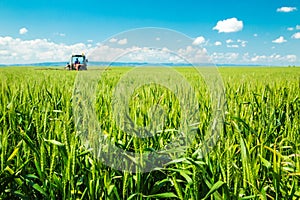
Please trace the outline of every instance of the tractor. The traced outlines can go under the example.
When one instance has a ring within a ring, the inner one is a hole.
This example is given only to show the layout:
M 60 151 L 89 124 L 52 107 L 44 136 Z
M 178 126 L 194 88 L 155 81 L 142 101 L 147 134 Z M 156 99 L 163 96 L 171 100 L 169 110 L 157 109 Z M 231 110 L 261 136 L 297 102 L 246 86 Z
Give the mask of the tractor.
M 75 71 L 87 70 L 87 64 L 88 60 L 84 54 L 81 55 L 75 54 L 71 56 L 69 64 L 68 62 L 65 68 L 67 70 L 77 70 Z

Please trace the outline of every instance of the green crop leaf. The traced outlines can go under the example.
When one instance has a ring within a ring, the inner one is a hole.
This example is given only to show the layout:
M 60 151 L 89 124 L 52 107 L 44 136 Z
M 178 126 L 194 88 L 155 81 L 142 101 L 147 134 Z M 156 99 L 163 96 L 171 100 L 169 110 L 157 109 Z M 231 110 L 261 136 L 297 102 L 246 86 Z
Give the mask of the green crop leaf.
M 143 197 L 152 198 L 157 198 L 161 199 L 170 198 L 178 198 L 178 196 L 171 192 L 168 192 L 164 193 L 149 195 L 143 195 Z
M 58 146 L 64 146 L 64 144 L 58 141 L 54 140 L 50 140 L 44 139 L 44 141 Z
M 22 143 L 22 141 L 20 141 L 17 146 L 16 146 L 14 150 L 7 160 L 7 162 L 8 162 L 14 158 L 17 154 L 19 151 L 20 146 Z
M 33 188 L 45 196 L 49 196 L 47 194 L 42 187 L 35 183 L 33 183 L 32 186 Z
M 208 198 L 210 196 L 225 184 L 224 182 L 220 181 L 219 181 L 213 185 L 210 189 L 210 190 L 203 199 L 204 200 Z

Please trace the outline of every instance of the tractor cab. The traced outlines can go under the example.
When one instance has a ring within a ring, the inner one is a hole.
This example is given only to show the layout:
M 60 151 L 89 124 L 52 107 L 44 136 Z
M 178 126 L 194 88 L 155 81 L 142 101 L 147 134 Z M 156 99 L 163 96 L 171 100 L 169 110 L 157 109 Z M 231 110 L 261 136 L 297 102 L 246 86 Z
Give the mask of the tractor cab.
M 75 54 L 73 55 L 72 55 L 69 62 L 66 66 L 66 69 L 69 70 L 76 70 L 78 71 L 83 70 L 87 70 L 87 64 L 88 60 L 84 54 L 80 55 Z

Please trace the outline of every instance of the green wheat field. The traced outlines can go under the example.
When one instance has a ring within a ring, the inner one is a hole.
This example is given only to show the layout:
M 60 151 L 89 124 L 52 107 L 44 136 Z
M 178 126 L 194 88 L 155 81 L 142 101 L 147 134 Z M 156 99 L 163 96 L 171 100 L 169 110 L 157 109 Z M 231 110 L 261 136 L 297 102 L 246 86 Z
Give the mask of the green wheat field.
M 203 136 L 211 121 L 211 102 L 203 81 L 193 73 L 192 68 L 182 67 L 175 68 L 193 85 L 199 104 L 200 122 L 198 122 L 197 133 L 189 148 L 179 157 L 150 172 L 134 172 L 117 170 L 102 163 L 93 155 L 93 149 L 89 148 L 80 140 L 74 119 L 73 102 L 74 82 L 79 72 L 58 70 L 50 70 L 55 68 L 19 67 L 1 67 L 0 75 L 0 199 L 169 199 L 300 199 L 300 67 L 218 67 L 224 83 L 226 103 L 222 127 L 215 145 L 204 157 L 198 155 Z M 152 104 L 159 104 L 166 114 L 165 122 L 159 131 L 152 137 L 143 139 L 127 134 L 118 127 L 112 116 L 112 98 L 113 90 L 123 74 L 131 69 L 128 67 L 113 67 L 103 73 L 102 77 L 99 81 L 99 90 L 95 106 L 100 126 L 109 141 L 125 151 L 140 153 L 162 149 L 171 141 L 176 139 L 178 125 L 180 121 L 180 105 L 177 97 L 165 88 L 151 84 L 137 89 L 131 97 L 129 113 L 134 123 L 143 126 L 151 123 L 151 117 L 147 113 Z M 90 119 L 82 118 L 82 123 Z M 96 73 L 102 70 L 91 69 Z

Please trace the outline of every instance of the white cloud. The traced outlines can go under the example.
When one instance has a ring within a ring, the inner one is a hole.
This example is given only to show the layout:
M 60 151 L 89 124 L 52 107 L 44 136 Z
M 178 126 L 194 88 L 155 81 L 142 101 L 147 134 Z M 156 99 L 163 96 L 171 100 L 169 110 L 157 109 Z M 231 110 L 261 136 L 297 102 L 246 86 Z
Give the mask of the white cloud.
M 243 61 L 247 61 L 245 62 L 249 61 L 249 53 L 247 52 L 248 53 L 244 53 L 243 57 Z
M 12 64 L 21 63 L 19 64 L 42 62 L 49 62 L 47 61 L 60 62 L 67 61 L 72 53 L 77 53 L 81 54 L 82 52 L 87 53 L 93 49 L 82 43 L 78 43 L 70 45 L 62 44 L 58 44 L 45 39 L 22 40 L 19 38 L 13 38 L 8 36 L 6 37 L 0 37 L 0 56 L 1 64 Z
M 278 43 L 278 44 L 286 42 L 286 41 L 283 36 L 280 36 L 280 37 L 272 41 L 274 43 Z
M 200 37 L 195 38 L 192 44 L 195 45 L 199 45 L 204 43 L 205 42 L 205 38 L 202 36 L 198 36 Z
M 251 62 L 256 62 L 265 60 L 267 57 L 264 55 L 260 56 L 256 55 L 256 56 L 251 58 Z
M 177 51 L 176 53 L 181 57 L 186 58 L 189 62 L 194 63 L 206 63 L 211 62 L 211 58 L 209 57 L 207 53 L 207 49 L 205 48 L 198 48 L 191 46 L 187 46 L 186 48 L 182 48 Z
M 94 40 L 90 39 L 86 41 L 89 43 L 92 43 L 93 41 Z
M 228 48 L 239 48 L 239 45 L 235 44 L 231 45 L 227 45 Z
M 267 64 L 277 63 L 283 64 L 287 62 L 292 63 L 292 62 L 296 62 L 297 58 L 297 56 L 292 54 L 284 55 L 277 54 L 275 53 L 276 54 L 266 55 L 255 55 L 255 54 L 251 56 L 248 54 L 243 56 L 244 62 L 250 62 L 254 63 Z
M 57 36 L 65 37 L 67 35 L 64 33 L 60 33 L 56 32 L 56 33 L 53 34 L 55 35 L 59 35 Z
M 187 61 L 193 63 L 206 63 L 210 62 L 210 59 L 205 48 L 199 48 L 191 45 L 177 50 L 176 52 L 172 51 L 165 47 L 159 50 L 156 50 L 152 48 L 135 46 L 129 47 L 117 46 L 108 42 L 105 44 L 97 44 L 100 46 L 95 46 L 89 43 L 86 44 L 80 43 L 69 45 L 61 43 L 59 44 L 46 39 L 23 40 L 19 38 L 5 37 L 0 37 L 0 58 L 1 64 L 14 64 L 18 63 L 20 64 L 44 62 L 68 62 L 70 55 L 74 53 L 78 54 L 85 53 L 91 61 L 104 61 L 111 62 L 117 60 L 127 62 L 133 61 L 150 62 L 169 62 L 180 63 Z M 124 44 L 128 40 L 122 39 L 117 41 Z M 187 60 L 183 60 L 184 57 Z
M 288 27 L 287 30 L 290 31 L 296 30 L 300 30 L 300 25 L 296 25 L 295 27 Z
M 295 55 L 288 55 L 285 57 L 288 62 L 295 62 L 297 60 L 297 56 Z
M 238 46 L 245 47 L 247 43 L 248 42 L 240 39 L 239 39 L 235 41 L 231 39 L 227 39 L 226 41 L 228 49 L 229 48 L 237 48 L 240 47 Z
M 227 55 L 229 60 L 233 60 L 233 61 L 237 59 L 239 55 L 239 53 L 226 53 L 226 57 Z
M 215 63 L 223 64 L 233 64 L 231 63 L 240 64 L 251 64 L 278 65 L 286 65 L 286 63 L 293 63 L 297 62 L 297 56 L 293 54 L 282 55 L 274 53 L 275 54 L 267 55 L 259 55 L 255 53 L 253 54 L 247 53 L 249 52 L 240 55 L 239 53 L 230 52 L 228 53 L 219 53 L 216 52 L 212 54 L 212 57 Z
M 116 38 L 111 38 L 109 41 L 109 42 L 114 43 L 118 41 Z
M 238 39 L 237 42 L 241 44 L 240 45 L 243 47 L 246 47 L 246 43 L 247 45 L 248 41 L 246 41 Z
M 160 41 L 160 38 L 158 37 L 155 38 L 156 41 Z
M 155 49 L 147 47 L 140 47 L 134 46 L 125 48 L 117 47 L 111 47 L 107 45 L 101 45 L 94 51 L 92 55 L 89 56 L 90 60 L 112 62 L 152 62 L 156 63 L 160 62 L 164 63 L 168 62 L 177 63 L 206 63 L 211 62 L 210 57 L 209 57 L 205 48 L 199 48 L 192 46 L 188 46 L 184 48 L 180 48 L 175 52 L 170 51 L 169 49 L 165 47 L 161 49 Z
M 216 46 L 221 46 L 222 44 L 222 42 L 218 41 L 217 41 L 213 44 Z
M 100 61 L 111 62 L 115 60 L 116 58 L 125 53 L 126 50 L 125 49 L 117 48 L 113 48 L 109 46 L 106 44 L 104 45 L 100 44 L 92 53 L 89 57 L 89 60 Z
M 70 45 L 64 44 L 58 44 L 46 39 L 23 40 L 19 38 L 5 37 L 0 37 L 0 58 L 1 64 L 5 64 L 45 62 L 67 62 L 72 53 L 86 53 L 89 59 L 93 61 L 104 61 L 111 62 L 118 58 L 118 61 L 131 62 L 137 61 L 140 62 L 165 62 L 182 63 L 187 61 L 193 63 L 209 63 L 213 61 L 216 63 L 239 63 L 243 64 L 248 63 L 262 64 L 275 63 L 283 64 L 289 62 L 297 62 L 297 56 L 292 54 L 286 55 L 275 54 L 269 55 L 257 55 L 241 54 L 233 52 L 223 53 L 213 53 L 212 55 L 208 55 L 206 49 L 191 45 L 180 49 L 171 51 L 166 47 L 162 49 L 158 50 L 151 48 L 134 46 L 130 47 L 113 44 L 109 42 L 95 46 L 89 43 L 78 43 Z M 231 48 L 242 47 L 242 44 L 248 42 L 243 40 L 239 39 L 229 44 Z M 223 43 L 217 40 L 214 44 L 217 46 Z M 119 42 L 120 40 L 115 41 Z
M 215 64 L 216 63 L 235 63 L 237 60 L 239 56 L 239 53 L 230 52 L 226 53 L 220 53 L 214 52 L 211 56 Z
M 111 43 L 116 43 L 116 42 L 121 45 L 123 45 L 127 44 L 127 39 L 126 38 L 122 39 L 119 40 L 115 38 L 112 38 L 108 41 Z
M 237 32 L 243 29 L 243 23 L 242 21 L 238 21 L 237 18 L 229 18 L 231 19 L 227 19 L 220 21 L 219 20 L 214 28 L 213 26 L 213 30 L 218 30 L 219 33 L 225 32 L 223 33 Z
M 27 33 L 28 31 L 28 29 L 24 27 L 19 30 L 19 34 L 21 34 L 22 35 Z
M 123 45 L 127 44 L 127 39 L 125 37 L 124 39 L 120 39 L 118 42 L 118 44 Z
M 280 7 L 282 8 L 278 8 L 277 11 L 278 12 L 285 12 L 286 13 L 295 11 L 298 9 L 295 7 Z
M 300 32 L 298 32 L 294 34 L 293 33 L 292 38 L 296 39 L 300 39 Z
M 259 35 L 255 33 L 255 34 L 252 35 L 255 37 L 257 37 Z

